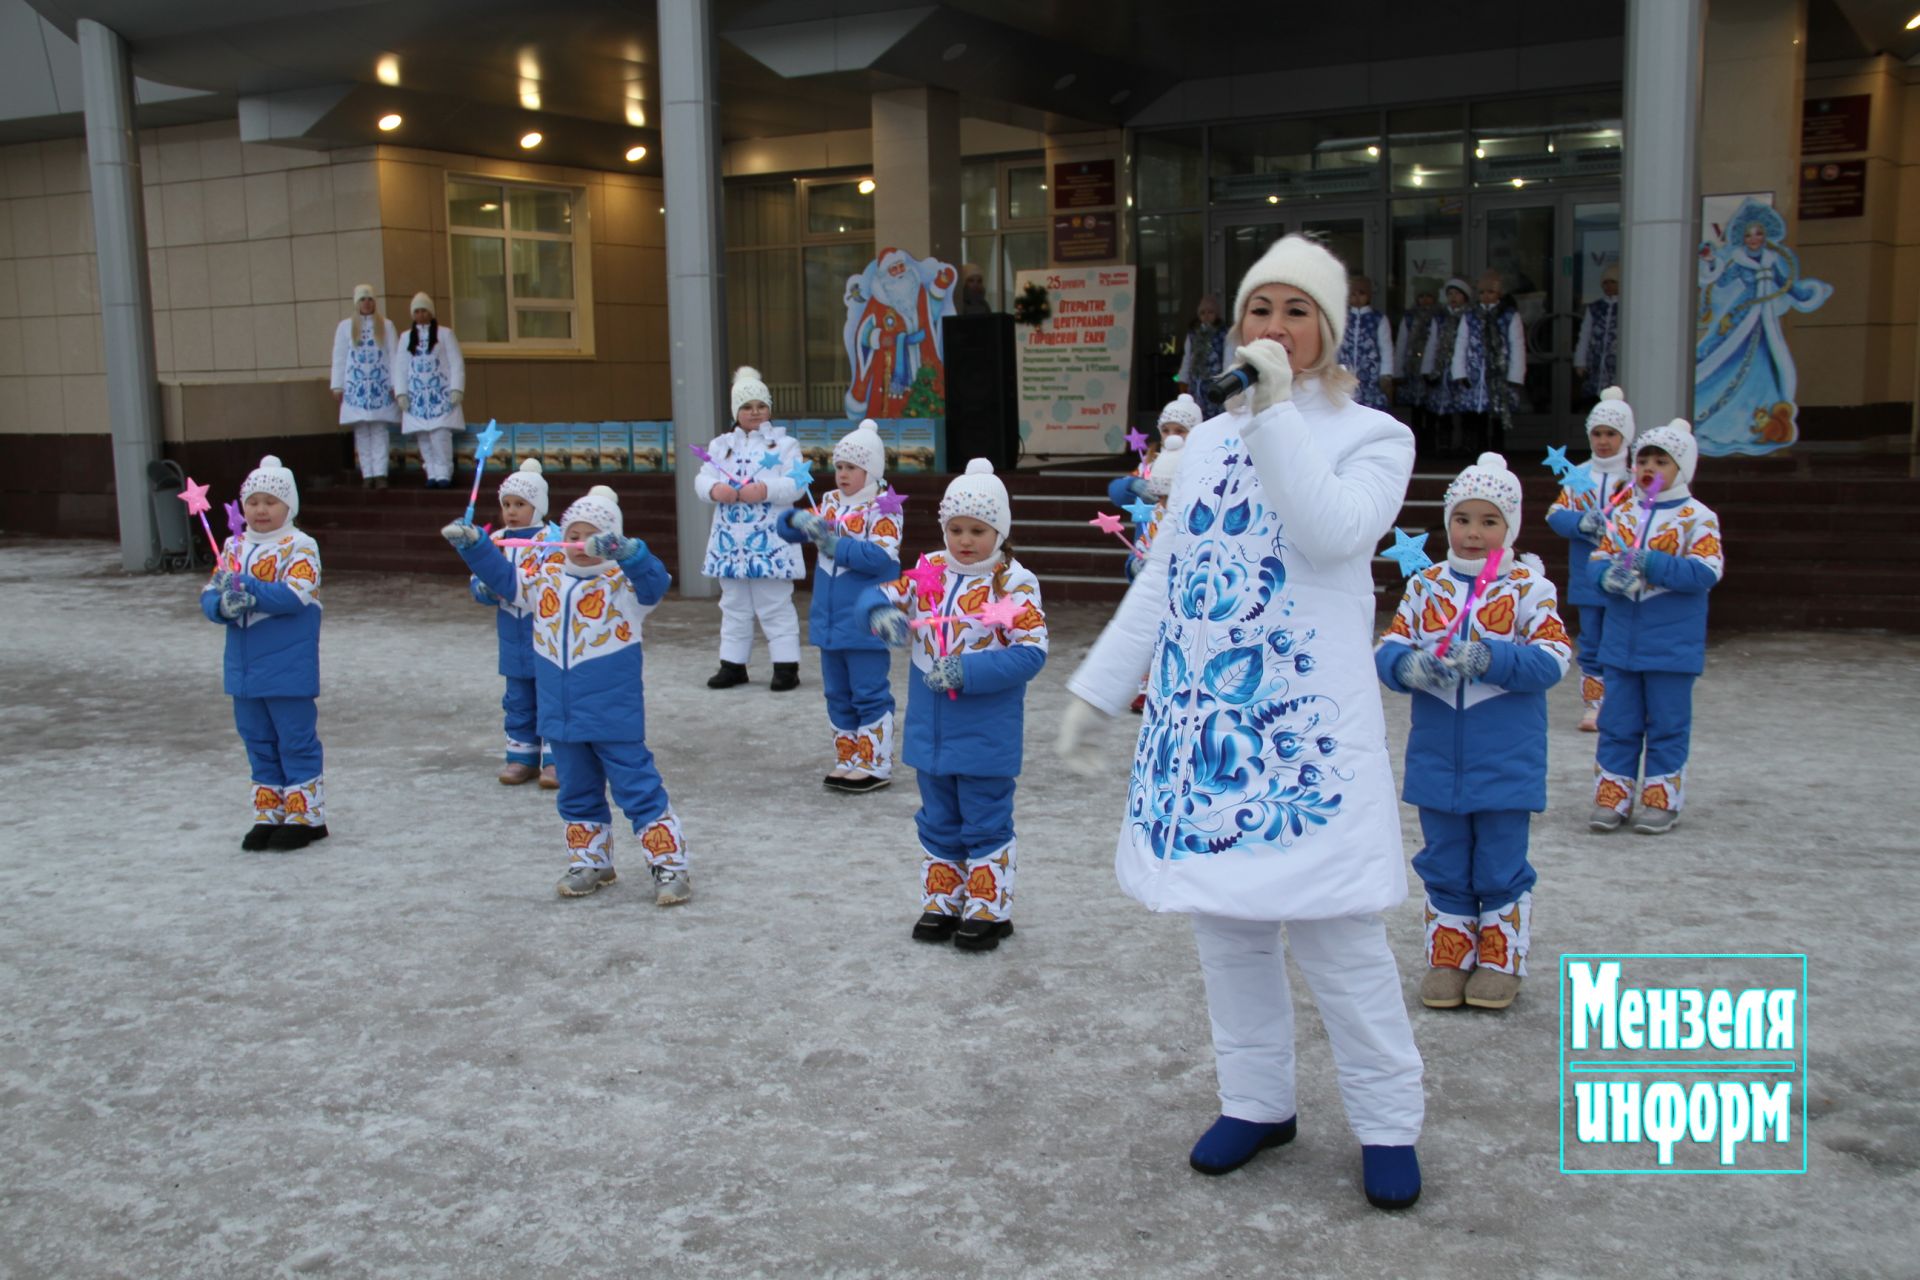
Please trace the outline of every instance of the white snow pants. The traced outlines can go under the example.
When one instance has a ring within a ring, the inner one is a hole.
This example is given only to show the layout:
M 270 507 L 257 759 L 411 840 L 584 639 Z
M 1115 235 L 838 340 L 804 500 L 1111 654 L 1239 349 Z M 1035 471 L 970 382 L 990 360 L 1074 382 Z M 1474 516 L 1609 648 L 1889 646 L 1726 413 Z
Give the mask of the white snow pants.
M 1380 915 L 1286 922 L 1287 943 L 1312 992 L 1330 1040 L 1340 1091 L 1351 1129 L 1363 1145 L 1412 1145 L 1418 1140 L 1424 1116 L 1423 1068 L 1407 1015 L 1398 971 Z M 1275 1123 L 1296 1115 L 1294 1018 L 1279 924 L 1194 914 L 1193 925 L 1208 996 L 1222 1115 L 1260 1123 Z
M 453 458 L 452 433 L 450 428 L 436 428 L 416 432 L 425 475 L 430 480 L 450 480 L 453 472 Z
M 366 479 L 387 476 L 389 467 L 388 446 L 390 423 L 379 421 L 364 421 L 353 424 L 354 439 L 357 462 L 361 476 Z
M 722 615 L 720 646 L 720 660 L 746 665 L 751 654 L 756 617 L 767 642 L 771 661 L 775 663 L 797 663 L 800 657 L 799 624 L 793 601 L 794 583 L 784 579 L 721 579 L 719 605 Z

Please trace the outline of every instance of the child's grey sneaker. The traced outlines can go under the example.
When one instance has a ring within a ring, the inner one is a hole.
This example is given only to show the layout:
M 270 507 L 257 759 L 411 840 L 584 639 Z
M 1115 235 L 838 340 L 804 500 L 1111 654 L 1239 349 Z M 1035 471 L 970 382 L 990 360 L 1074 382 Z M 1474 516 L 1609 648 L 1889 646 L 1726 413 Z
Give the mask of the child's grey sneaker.
M 1643 808 L 1638 811 L 1632 828 L 1635 832 L 1643 834 L 1662 834 L 1670 830 L 1678 821 L 1679 813 L 1673 810 L 1653 808 Z
M 600 867 L 585 863 L 571 865 L 556 887 L 559 895 L 567 897 L 583 897 L 595 893 L 603 886 L 614 882 L 617 877 L 612 866 Z
M 1592 832 L 1605 833 L 1615 831 L 1625 822 L 1625 816 L 1609 806 L 1595 806 L 1590 814 L 1589 827 Z
M 687 902 L 691 896 L 690 875 L 686 872 L 658 866 L 651 869 L 656 886 L 656 905 L 661 906 L 677 905 Z

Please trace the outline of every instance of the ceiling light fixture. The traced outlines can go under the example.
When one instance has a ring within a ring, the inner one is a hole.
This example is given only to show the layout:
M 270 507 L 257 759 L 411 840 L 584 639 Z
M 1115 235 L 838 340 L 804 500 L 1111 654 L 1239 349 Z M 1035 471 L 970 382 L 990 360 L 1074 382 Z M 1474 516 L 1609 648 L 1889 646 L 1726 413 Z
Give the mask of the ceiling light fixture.
M 523 109 L 538 111 L 541 107 L 541 95 L 538 81 L 522 79 L 519 85 L 519 102 Z
M 1911 30 L 1920 29 L 1920 13 L 1917 13 L 1907 21 L 1905 25 L 1905 29 L 1911 31 Z
M 1369 145 L 1366 150 L 1370 158 L 1377 158 L 1380 153 L 1378 145 Z
M 402 116 L 396 113 L 388 113 L 380 117 L 377 122 L 378 128 L 384 132 L 390 132 L 399 128 L 403 122 Z
M 538 131 L 530 131 L 521 136 L 519 142 L 520 148 L 530 150 L 538 147 L 543 142 L 543 135 Z
M 1416 187 L 1422 186 L 1424 182 L 1424 175 L 1416 172 L 1411 175 L 1411 184 Z
M 400 82 L 400 64 L 397 56 L 390 54 L 380 56 L 376 64 L 376 77 L 381 84 L 389 86 L 398 86 Z
M 644 106 L 639 100 L 629 99 L 625 105 L 625 115 L 626 121 L 631 127 L 640 128 L 645 127 L 646 121 Z
M 645 158 L 647 154 L 647 148 L 643 145 L 636 145 L 626 149 L 625 158 L 628 163 L 636 163 Z
M 863 195 L 870 195 L 876 190 L 876 183 L 871 177 L 861 179 L 857 185 L 858 192 Z
M 1277 194 L 1271 194 L 1266 197 L 1266 202 L 1270 204 L 1279 204 L 1279 198 Z
M 1474 154 L 1476 159 L 1480 159 L 1484 160 L 1486 157 L 1486 152 L 1483 146 L 1476 146 Z
M 1525 179 L 1518 177 L 1511 179 L 1511 184 L 1516 190 L 1525 186 Z

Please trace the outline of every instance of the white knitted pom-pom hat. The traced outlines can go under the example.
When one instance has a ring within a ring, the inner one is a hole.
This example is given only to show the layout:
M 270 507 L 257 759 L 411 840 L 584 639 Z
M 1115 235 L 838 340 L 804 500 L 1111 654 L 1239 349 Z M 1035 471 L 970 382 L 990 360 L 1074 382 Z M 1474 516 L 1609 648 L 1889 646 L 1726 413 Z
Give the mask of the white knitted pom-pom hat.
M 846 463 L 857 467 L 866 473 L 868 483 L 877 485 L 883 479 L 885 464 L 885 446 L 872 419 L 864 419 L 858 427 L 841 438 L 832 451 L 832 460 L 834 464 Z
M 1597 426 L 1610 427 L 1621 434 L 1629 454 L 1637 432 L 1632 408 L 1625 399 L 1622 389 L 1617 386 L 1609 386 L 1601 392 L 1599 400 L 1586 417 L 1585 430 L 1590 433 Z
M 532 506 L 536 521 L 545 521 L 549 505 L 549 488 L 540 459 L 527 457 L 521 464 L 519 469 L 509 474 L 499 486 L 499 494 L 520 497 Z
M 1633 450 L 1635 456 L 1649 448 L 1657 448 L 1667 453 L 1678 464 L 1682 483 L 1690 487 L 1696 471 L 1698 459 L 1698 446 L 1690 422 L 1681 418 L 1675 418 L 1664 426 L 1653 428 L 1639 436 Z
M 998 533 L 1002 542 L 1009 535 L 1011 526 L 1010 500 L 1005 485 L 995 473 L 991 461 L 984 458 L 974 458 L 967 465 L 966 472 L 950 483 L 939 505 L 938 516 L 943 529 L 949 520 L 957 516 L 965 516 L 980 520 Z
M 289 509 L 288 519 L 290 523 L 299 513 L 299 495 L 293 474 L 276 455 L 267 455 L 262 458 L 258 467 L 249 473 L 242 485 L 240 493 L 242 502 L 254 493 L 264 493 L 285 503 Z
M 622 515 L 615 490 L 603 485 L 596 485 L 584 496 L 578 499 L 567 508 L 561 520 L 561 528 L 564 530 L 576 523 L 584 522 L 603 532 L 624 536 Z
M 1520 480 L 1508 467 L 1504 455 L 1487 451 L 1480 455 L 1474 464 L 1464 469 L 1449 486 L 1444 495 L 1444 520 L 1449 527 L 1455 507 L 1466 500 L 1477 499 L 1488 501 L 1499 509 L 1507 525 L 1504 544 L 1509 550 L 1513 546 L 1520 528 L 1523 506 L 1523 492 Z
M 749 366 L 742 366 L 735 371 L 731 386 L 731 411 L 736 421 L 741 410 L 746 404 L 757 401 L 767 404 L 771 410 L 773 402 L 771 391 L 757 370 Z

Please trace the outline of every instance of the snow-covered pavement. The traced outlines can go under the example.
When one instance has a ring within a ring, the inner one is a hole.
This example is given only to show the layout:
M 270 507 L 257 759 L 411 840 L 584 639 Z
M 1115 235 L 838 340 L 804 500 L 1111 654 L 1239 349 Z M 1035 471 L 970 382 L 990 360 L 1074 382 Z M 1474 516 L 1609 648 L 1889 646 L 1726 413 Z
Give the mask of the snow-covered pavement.
M 242 855 L 249 787 L 219 675 L 220 632 L 198 614 L 194 578 L 123 578 L 110 545 L 0 540 L 0 1276 L 1266 1276 L 1911 1276 L 1920 1174 L 1920 1058 L 1913 1050 L 1920 860 L 1920 639 L 1802 633 L 1719 642 L 1698 691 L 1687 819 L 1667 838 L 1586 834 L 1591 748 L 1571 686 L 1553 695 L 1552 808 L 1535 822 L 1534 978 L 1507 1014 L 1419 1009 L 1419 889 L 1388 918 L 1427 1068 L 1424 1199 L 1398 1216 L 1365 1205 L 1321 1027 L 1299 982 L 1301 1138 L 1226 1179 L 1192 1174 L 1185 1152 L 1216 1112 L 1205 1007 L 1186 921 L 1151 915 L 1120 894 L 1110 871 L 1132 726 L 1111 733 L 1112 778 L 1094 785 L 1054 767 L 1048 749 L 1069 674 L 1105 619 L 1095 607 L 1052 609 L 1053 657 L 1029 695 L 1016 936 L 987 956 L 909 941 L 918 905 L 911 769 L 887 792 L 847 798 L 819 786 L 830 744 L 811 650 L 798 693 L 771 695 L 763 650 L 750 688 L 709 692 L 718 616 L 712 602 L 669 600 L 646 624 L 650 736 L 691 842 L 695 901 L 658 910 L 630 835 L 615 839 L 622 881 L 584 902 L 553 895 L 565 860 L 550 793 L 496 784 L 500 732 L 492 624 L 453 578 L 328 577 L 321 710 L 332 838 L 301 855 Z M 1809 952 L 1811 1171 L 1804 1177 L 1568 1177 L 1559 1171 L 1555 966 L 1560 952 Z M 1406 732 L 1405 699 L 1387 698 L 1396 760 Z

